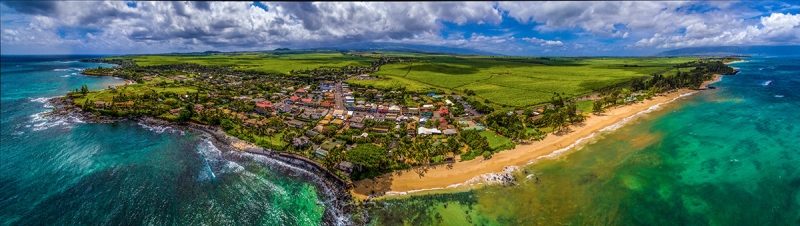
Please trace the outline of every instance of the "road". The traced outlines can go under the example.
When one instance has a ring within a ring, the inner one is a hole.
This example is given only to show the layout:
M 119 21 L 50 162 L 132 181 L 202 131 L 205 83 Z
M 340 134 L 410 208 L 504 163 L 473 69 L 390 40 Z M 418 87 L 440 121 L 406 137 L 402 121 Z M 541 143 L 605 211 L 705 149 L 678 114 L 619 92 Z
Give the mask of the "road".
M 343 82 L 339 81 L 337 83 L 336 81 L 334 88 L 333 88 L 335 99 L 335 105 L 334 109 L 337 110 L 346 110 L 344 102 L 343 92 L 342 83 Z

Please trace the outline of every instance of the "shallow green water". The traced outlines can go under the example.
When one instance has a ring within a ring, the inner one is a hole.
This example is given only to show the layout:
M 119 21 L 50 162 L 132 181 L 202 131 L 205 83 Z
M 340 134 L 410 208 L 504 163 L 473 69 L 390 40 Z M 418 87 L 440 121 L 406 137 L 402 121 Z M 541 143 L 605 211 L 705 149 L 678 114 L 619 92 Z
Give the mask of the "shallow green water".
M 373 225 L 652 225 L 800 225 L 800 107 L 800 61 L 796 58 L 763 58 L 732 65 L 741 68 L 741 73 L 726 77 L 716 85 L 721 89 L 705 91 L 666 106 L 617 130 L 604 134 L 591 143 L 554 159 L 544 160 L 524 168 L 518 175 L 520 184 L 514 187 L 491 186 L 462 193 L 418 196 L 383 201 L 369 210 Z

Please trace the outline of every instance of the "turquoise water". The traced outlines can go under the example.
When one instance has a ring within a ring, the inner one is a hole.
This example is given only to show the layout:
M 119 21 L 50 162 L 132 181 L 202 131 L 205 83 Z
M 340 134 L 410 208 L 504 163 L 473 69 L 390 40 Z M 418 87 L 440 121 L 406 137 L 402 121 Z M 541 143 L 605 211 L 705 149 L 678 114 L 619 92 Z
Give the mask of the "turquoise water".
M 720 89 L 704 91 L 645 116 L 620 129 L 604 134 L 592 143 L 551 160 L 543 160 L 519 172 L 520 184 L 512 187 L 491 186 L 462 193 L 418 196 L 384 201 L 369 209 L 372 225 L 394 225 L 406 223 L 419 225 L 800 225 L 800 119 L 797 110 L 800 105 L 800 58 L 759 58 L 732 65 L 741 68 L 741 73 L 726 77 L 716 85 Z M 100 89 L 120 82 L 116 79 L 78 75 L 81 68 L 109 66 L 76 62 L 81 56 L 68 56 L 24 58 L 3 56 L 0 80 L 0 142 L 0 225 L 88 225 L 107 224 L 200 225 L 316 225 L 334 220 L 337 210 L 331 207 L 328 191 L 317 185 L 317 178 L 301 170 L 262 157 L 218 151 L 204 136 L 165 128 L 151 128 L 132 122 L 108 124 L 87 124 L 75 119 L 43 119 L 40 114 L 52 108 L 44 103 L 46 98 L 61 95 L 86 83 L 91 89 Z
M 86 84 L 92 89 L 101 89 L 118 83 L 122 80 L 105 77 L 80 76 L 79 71 L 84 68 L 110 65 L 76 62 L 85 56 L 56 56 L 24 57 L 2 56 L 2 95 L 0 163 L 0 225 L 239 225 L 318 225 L 324 222 L 343 223 L 336 216 L 338 210 L 329 207 L 332 200 L 326 187 L 318 186 L 318 178 L 304 171 L 260 156 L 223 152 L 214 147 L 209 140 L 201 135 L 164 128 L 150 128 L 131 121 L 109 124 L 88 124 L 73 118 L 47 119 L 41 117 L 41 113 L 53 109 L 44 102 L 49 97 L 58 96 Z
M 703 91 L 680 101 L 674 102 L 617 130 L 604 134 L 591 143 L 554 159 L 542 160 L 518 172 L 519 185 L 510 187 L 494 186 L 453 194 L 422 195 L 384 201 L 369 210 L 373 225 L 394 225 L 408 223 L 415 225 L 800 225 L 800 91 L 800 58 L 756 58 L 730 65 L 742 69 L 739 74 L 724 77 L 721 82 L 714 84 L 720 89 Z

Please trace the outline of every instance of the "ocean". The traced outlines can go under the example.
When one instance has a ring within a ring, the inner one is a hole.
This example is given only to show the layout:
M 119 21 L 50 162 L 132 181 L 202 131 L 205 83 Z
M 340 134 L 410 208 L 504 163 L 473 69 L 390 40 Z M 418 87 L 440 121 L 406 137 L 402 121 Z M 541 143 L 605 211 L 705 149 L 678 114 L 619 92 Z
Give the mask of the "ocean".
M 46 119 L 41 114 L 52 109 L 46 102 L 48 98 L 60 96 L 85 84 L 92 90 L 101 89 L 121 82 L 116 78 L 79 75 L 82 69 L 94 67 L 110 67 L 114 65 L 78 62 L 79 59 L 94 58 L 99 56 L 2 56 L 0 128 L 0 225 L 313 225 L 346 223 L 348 219 L 332 206 L 333 195 L 316 176 L 301 169 L 260 156 L 219 151 L 205 135 L 161 127 L 153 128 L 130 121 L 107 124 L 85 123 L 75 118 Z
M 701 225 L 800 225 L 800 116 L 797 112 L 800 107 L 800 58 L 796 57 L 748 58 L 746 62 L 730 64 L 741 70 L 738 74 L 727 76 L 714 85 L 718 89 L 702 91 L 686 98 L 663 106 L 658 110 L 638 118 L 620 128 L 595 137 L 592 141 L 552 159 L 544 159 L 522 168 L 516 175 L 519 184 L 515 186 L 487 186 L 463 192 L 415 195 L 378 201 L 369 211 L 372 225 Z
M 545 159 L 519 169 L 517 186 L 492 185 L 462 192 L 407 196 L 382 200 L 367 209 L 373 225 L 800 225 L 800 138 L 800 92 L 800 58 L 754 58 L 730 66 L 740 68 L 740 73 L 724 77 L 715 90 L 703 91 L 636 119 L 620 128 L 597 136 L 590 142 L 553 159 Z M 107 124 L 89 124 L 74 118 L 45 119 L 41 114 L 53 108 L 45 100 L 87 84 L 90 89 L 100 89 L 121 82 L 116 78 L 83 76 L 79 72 L 84 68 L 113 66 L 76 61 L 97 56 L 41 56 L 31 57 L 3 56 L 0 80 L 0 122 L 0 225 L 300 225 L 347 224 L 349 218 L 333 207 L 333 197 L 316 176 L 305 171 L 261 156 L 219 151 L 204 135 L 168 128 L 145 126 L 131 121 Z

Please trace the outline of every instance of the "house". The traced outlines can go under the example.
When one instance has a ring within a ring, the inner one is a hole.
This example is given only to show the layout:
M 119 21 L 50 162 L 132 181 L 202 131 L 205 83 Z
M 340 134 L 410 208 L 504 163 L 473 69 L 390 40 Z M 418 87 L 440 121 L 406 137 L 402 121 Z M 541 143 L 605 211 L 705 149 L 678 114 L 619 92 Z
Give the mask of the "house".
M 418 131 L 417 133 L 421 135 L 442 134 L 440 133 L 443 133 L 439 130 L 435 128 L 433 128 L 429 129 L 424 127 L 420 127 L 416 130 Z
M 424 106 L 420 109 L 420 114 L 425 117 L 431 117 L 433 116 L 432 109 L 433 105 L 427 104 L 426 105 L 422 105 Z
M 352 117 L 349 121 L 351 122 L 360 123 L 363 121 L 363 117 L 357 116 L 356 117 Z
M 293 127 L 297 128 L 301 128 L 303 127 L 305 123 L 301 121 L 294 119 L 292 119 L 288 124 Z
M 343 172 L 348 175 L 352 173 L 353 171 L 353 163 L 345 161 L 343 161 L 339 163 L 337 168 Z
M 321 159 L 328 155 L 329 151 L 333 150 L 333 149 L 338 147 L 341 145 L 340 143 L 328 141 L 319 146 L 315 152 L 316 156 Z
M 436 93 L 434 92 L 430 92 L 426 95 L 430 97 L 436 96 Z
M 301 98 L 298 96 L 291 96 L 290 98 L 286 100 L 287 105 L 288 104 L 292 104 L 298 101 Z
M 415 135 L 416 129 L 416 124 L 414 123 L 407 123 L 407 136 L 412 137 Z
M 118 102 L 114 104 L 119 108 L 127 109 L 128 108 L 133 107 L 134 103 L 133 101 L 128 101 L 124 102 Z
M 321 83 L 320 85 L 320 89 L 324 92 L 328 92 L 329 91 L 333 88 L 332 84 L 325 83 Z
M 94 104 L 94 108 L 99 109 L 105 109 L 106 103 L 107 102 L 101 101 L 95 101 Z
M 420 111 L 419 108 L 413 107 L 412 108 L 408 108 L 408 113 L 411 115 L 419 115 Z
M 439 128 L 442 129 L 446 129 L 448 125 L 448 124 L 445 118 L 439 118 Z
M 291 112 L 292 110 L 292 106 L 290 105 L 283 105 L 277 108 L 280 113 L 284 113 Z
M 351 122 L 349 125 L 350 128 L 357 129 L 362 129 L 364 128 L 364 124 L 355 122 Z
M 396 118 L 397 120 L 397 114 L 393 113 L 388 113 L 385 115 L 385 119 L 388 120 L 392 120 L 393 122 Z
M 332 114 L 333 114 L 334 117 L 339 117 L 343 116 L 344 112 L 343 110 L 334 110 Z
M 301 100 L 302 104 L 307 105 L 308 105 L 313 102 L 312 98 L 302 98 Z
M 269 111 L 273 110 L 275 108 L 269 100 L 264 100 L 256 103 L 255 111 L 259 113 L 265 114 Z
M 388 109 L 384 106 L 383 105 L 379 105 L 377 109 L 377 112 L 383 114 L 384 114 L 388 113 Z
M 305 136 L 310 137 L 314 137 L 318 135 L 319 135 L 319 133 L 315 131 L 311 130 L 307 130 L 305 134 Z
M 389 129 L 388 127 L 383 126 L 380 126 L 372 128 L 372 132 L 373 131 L 384 134 L 387 133 L 388 133 Z
M 172 115 L 177 116 L 178 116 L 179 112 L 184 108 L 174 108 L 176 109 L 171 109 L 170 112 Z
M 442 115 L 446 115 L 450 114 L 450 112 L 448 108 L 449 107 L 443 106 L 441 106 L 439 110 L 439 114 Z
M 204 106 L 201 104 L 195 104 L 194 107 L 195 111 L 200 111 L 204 110 Z
M 388 108 L 388 113 L 395 114 L 399 114 L 401 113 L 401 109 L 400 107 L 396 105 L 393 105 Z
M 296 138 L 292 139 L 292 144 L 295 148 L 299 149 L 304 148 L 310 143 L 310 139 L 309 138 L 305 136 L 303 136 Z
M 349 104 L 353 104 L 355 103 L 355 99 L 351 96 L 347 96 L 343 99 L 345 99 L 345 103 Z
M 344 122 L 344 120 L 340 119 L 337 118 L 337 119 L 332 120 L 331 123 L 338 126 L 342 126 Z
M 449 136 L 454 136 L 458 134 L 458 132 L 454 129 L 445 129 L 443 132 L 444 135 Z
M 298 89 L 294 92 L 300 95 L 303 94 L 307 94 L 308 92 L 304 89 Z

